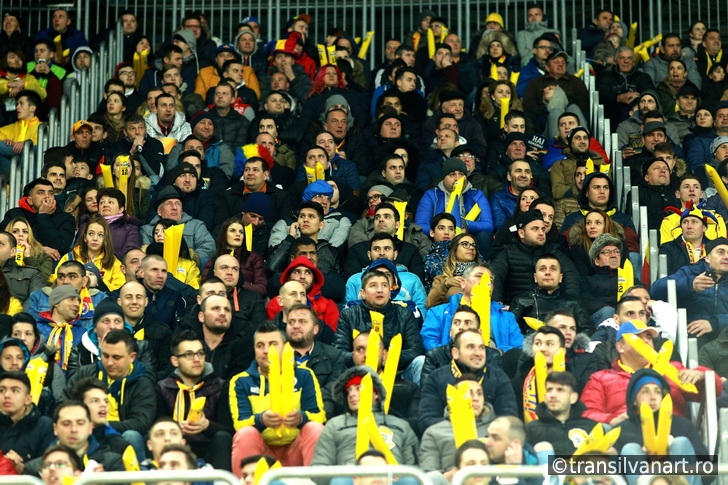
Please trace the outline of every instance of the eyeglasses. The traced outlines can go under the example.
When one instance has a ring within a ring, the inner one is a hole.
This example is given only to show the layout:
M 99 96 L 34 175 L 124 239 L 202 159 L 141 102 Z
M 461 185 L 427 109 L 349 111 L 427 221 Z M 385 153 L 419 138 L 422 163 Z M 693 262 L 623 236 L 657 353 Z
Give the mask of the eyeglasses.
M 117 74 L 120 76 L 122 76 L 129 75 L 134 76 L 136 75 L 135 71 L 121 71 Z
M 325 194 L 317 194 L 312 197 L 312 200 L 321 199 L 326 200 L 330 200 L 330 196 Z
M 618 249 L 606 249 L 602 251 L 599 254 L 604 256 L 619 255 L 621 254 L 621 251 Z
M 72 465 L 68 462 L 50 462 L 48 463 L 43 463 L 41 467 L 42 470 L 58 469 L 62 469 L 70 467 Z
M 195 357 L 196 357 L 201 360 L 205 358 L 206 354 L 205 350 L 200 350 L 196 352 L 188 351 L 182 354 L 177 355 L 176 357 L 179 358 L 185 358 L 189 360 L 191 360 Z
M 473 242 L 466 241 L 462 241 L 458 244 L 462 247 L 466 249 L 477 249 L 477 244 Z
M 383 198 L 383 194 L 374 194 L 372 195 L 367 197 L 367 200 L 370 201 L 376 200 L 380 200 Z

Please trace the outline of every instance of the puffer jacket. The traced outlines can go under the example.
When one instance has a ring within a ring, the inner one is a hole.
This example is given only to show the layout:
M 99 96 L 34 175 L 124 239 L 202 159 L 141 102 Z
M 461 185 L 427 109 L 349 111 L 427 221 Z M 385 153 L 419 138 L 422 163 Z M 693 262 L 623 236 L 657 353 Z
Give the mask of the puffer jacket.
M 620 423 L 620 434 L 615 446 L 616 450 L 621 450 L 623 446 L 629 443 L 635 443 L 639 445 L 644 445 L 640 412 L 639 408 L 629 401 L 629 396 L 634 393 L 636 382 L 643 377 L 652 377 L 659 380 L 663 390 L 667 390 L 670 384 L 663 376 L 651 369 L 645 368 L 635 372 L 629 382 L 626 393 L 626 407 L 629 419 Z M 675 438 L 680 437 L 688 438 L 692 445 L 696 455 L 707 455 L 708 451 L 705 446 L 698 430 L 690 420 L 675 414 L 674 409 L 669 435 Z M 656 430 L 659 419 L 659 410 L 653 412 Z
M 449 297 L 447 303 L 435 306 L 429 309 L 421 330 L 421 335 L 425 349 L 428 351 L 450 342 L 450 328 L 453 317 L 460 305 L 463 295 L 457 294 Z M 514 348 L 519 348 L 523 346 L 523 336 L 520 331 L 513 314 L 504 310 L 496 301 L 492 301 L 490 314 L 491 330 L 491 338 L 495 346 L 504 352 Z
M 193 218 L 184 212 L 178 224 L 184 224 L 183 237 L 189 248 L 194 249 L 200 257 L 200 261 L 203 266 L 213 254 L 216 246 L 215 241 L 202 221 Z M 151 220 L 149 224 L 141 227 L 142 243 L 149 245 L 153 240 L 153 231 L 156 224 L 161 218 L 157 215 Z
M 573 153 L 572 149 L 567 147 L 563 149 L 564 158 L 554 163 L 550 170 L 550 177 L 553 199 L 558 199 L 575 196 L 578 192 L 574 178 L 575 173 L 578 161 L 586 162 L 587 158 L 591 158 L 597 172 L 600 166 L 610 163 L 598 153 L 590 151 L 585 154 L 579 154 Z
M 327 422 L 316 445 L 311 465 L 315 466 L 350 465 L 356 462 L 355 446 L 357 430 L 357 412 L 349 408 L 344 388 L 346 383 L 355 376 L 371 375 L 373 387 L 380 399 L 372 405 L 373 416 L 376 423 L 398 463 L 404 465 L 417 465 L 418 438 L 406 420 L 387 414 L 382 412 L 381 404 L 385 398 L 387 393 L 379 377 L 370 367 L 353 367 L 342 373 L 333 386 L 333 396 L 346 409 L 346 413 L 332 418 Z
M 554 446 L 554 453 L 561 455 L 572 455 L 598 422 L 582 416 L 586 408 L 582 401 L 577 401 L 571 407 L 569 416 L 565 422 L 557 420 L 542 401 L 536 408 L 537 419 L 526 424 L 526 436 L 529 443 L 549 442 Z
M 423 318 L 426 314 L 425 301 L 427 297 L 420 278 L 406 270 L 406 268 L 393 262 L 388 261 L 387 265 L 391 273 L 395 276 L 396 284 L 396 289 L 392 291 L 392 300 L 396 300 L 406 302 L 410 302 L 407 306 L 416 306 L 417 317 Z M 350 303 L 360 299 L 361 282 L 366 269 L 361 272 L 353 275 L 346 281 L 346 291 L 345 302 Z
M 490 196 L 490 205 L 492 213 L 492 219 L 494 224 L 494 228 L 497 229 L 503 225 L 507 219 L 514 215 L 517 204 L 518 196 L 511 191 L 510 184 L 506 184 L 502 189 Z
M 204 445 L 209 443 L 214 435 L 219 431 L 226 431 L 232 434 L 233 430 L 220 423 L 230 419 L 221 420 L 223 413 L 229 413 L 229 406 L 226 381 L 214 375 L 212 364 L 206 361 L 204 370 L 198 382 L 202 386 L 194 391 L 195 398 L 202 397 L 206 398 L 203 411 L 210 424 L 208 428 L 201 433 L 190 435 L 183 435 L 186 440 L 194 445 Z M 173 416 L 178 393 L 183 392 L 178 385 L 181 380 L 178 368 L 173 375 L 159 381 L 156 386 L 157 406 L 157 417 Z M 185 397 L 185 408 L 189 413 L 190 403 L 189 392 Z M 177 418 L 181 421 L 187 418 L 186 414 Z
M 583 219 L 590 208 L 587 198 L 587 189 L 590 183 L 593 178 L 601 178 L 608 182 L 609 188 L 609 195 L 606 212 L 611 217 L 613 221 L 624 228 L 627 247 L 630 252 L 639 252 L 639 239 L 632 218 L 626 214 L 618 210 L 616 206 L 616 197 L 614 185 L 606 173 L 594 172 L 586 176 L 582 189 L 579 193 L 578 200 L 581 210 L 566 217 L 561 228 L 562 233 L 568 240 L 568 231 L 575 223 Z
M 333 345 L 344 353 L 348 365 L 352 362 L 351 354 L 353 350 L 353 329 L 361 332 L 371 330 L 372 326 L 371 319 L 371 311 L 376 311 L 384 315 L 384 334 L 383 339 L 385 347 L 389 347 L 391 339 L 398 334 L 402 334 L 402 349 L 398 368 L 403 371 L 417 356 L 424 355 L 425 351 L 415 318 L 411 311 L 404 306 L 391 302 L 383 308 L 375 309 L 369 308 L 363 301 L 360 305 L 350 306 L 342 311 L 340 317 L 334 338 Z
M 447 408 L 446 390 L 448 384 L 455 384 L 459 375 L 468 372 L 473 373 L 480 377 L 484 395 L 485 401 L 493 406 L 494 413 L 498 416 L 509 415 L 518 416 L 518 408 L 512 386 L 507 376 L 501 368 L 492 366 L 480 371 L 468 368 L 454 361 L 454 365 L 440 368 L 432 372 L 422 386 L 419 414 L 421 431 L 425 430 L 434 424 L 446 419 L 443 411 Z
M 570 309 L 574 314 L 579 332 L 586 332 L 589 336 L 594 330 L 594 325 L 589 315 L 579 301 L 562 294 L 561 287 L 557 288 L 553 293 L 549 294 L 537 287 L 530 292 L 519 294 L 511 300 L 511 304 L 509 310 L 515 317 L 521 329 L 524 334 L 533 332 L 523 319 L 523 317 L 531 317 L 544 321 L 547 314 L 554 310 L 562 308 Z
M 291 261 L 291 262 L 281 274 L 280 281 L 282 285 L 291 279 L 290 275 L 296 267 L 303 266 L 312 271 L 314 277 L 312 286 L 307 295 L 308 299 L 308 303 L 314 310 L 319 318 L 323 321 L 335 332 L 339 321 L 339 310 L 335 303 L 331 300 L 322 296 L 321 289 L 324 283 L 324 278 L 323 274 L 309 259 L 304 256 L 300 256 Z M 283 309 L 277 298 L 271 298 L 266 306 L 266 312 L 269 320 Z
M 721 330 L 728 327 L 728 277 L 723 277 L 713 286 L 700 292 L 695 292 L 692 288 L 693 280 L 700 274 L 709 270 L 709 266 L 703 259 L 695 264 L 684 266 L 675 273 L 654 282 L 650 292 L 653 299 L 667 300 L 667 280 L 673 280 L 677 283 L 678 307 L 687 309 L 688 322 L 704 318 L 710 322 L 713 330 Z
M 458 210 L 454 208 L 453 210 L 457 226 L 466 229 L 468 233 L 476 234 L 482 232 L 493 232 L 494 226 L 489 202 L 482 191 L 473 188 L 471 183 L 466 180 L 462 193 L 458 200 Z M 436 187 L 425 192 L 422 197 L 416 211 L 415 221 L 422 229 L 425 234 L 429 234 L 431 220 L 434 215 L 445 212 L 446 202 L 451 196 L 445 189 L 442 181 Z M 476 206 L 480 209 L 479 215 L 473 220 L 465 220 L 466 215 Z
M 147 132 L 151 137 L 159 139 L 162 138 L 175 138 L 181 144 L 186 138 L 192 134 L 191 126 L 185 119 L 185 115 L 179 111 L 176 112 L 171 131 L 168 136 L 163 134 L 160 129 L 156 113 L 150 113 L 145 119 L 145 121 Z
M 592 374 L 581 395 L 581 401 L 586 405 L 587 409 L 583 416 L 603 423 L 607 423 L 627 411 L 626 401 L 627 390 L 632 374 L 623 369 L 620 365 L 619 359 L 615 359 L 609 369 L 605 369 Z M 673 413 L 683 417 L 687 414 L 687 401 L 702 402 L 705 398 L 704 382 L 697 385 L 699 393 L 695 394 L 683 391 L 673 383 L 669 381 L 673 403 Z M 679 370 L 685 369 L 681 362 L 673 361 L 669 363 Z M 716 375 L 716 389 L 722 389 L 720 377 Z M 695 370 L 706 371 L 706 367 L 698 366 Z
M 505 246 L 502 251 L 495 255 L 491 263 L 491 271 L 493 275 L 493 287 L 492 300 L 508 304 L 517 294 L 530 291 L 532 287 L 534 266 L 541 255 L 549 253 L 554 255 L 558 258 L 563 276 L 562 285 L 564 295 L 574 298 L 578 298 L 581 285 L 581 278 L 568 256 L 561 251 L 556 243 L 549 243 L 539 247 L 529 247 L 519 241 Z
M 99 340 L 94 328 L 90 328 L 83 334 L 79 343 L 72 348 L 68 363 L 68 378 L 82 366 L 97 362 L 100 356 Z M 143 362 L 149 369 L 156 369 L 156 356 L 151 352 L 148 341 L 142 340 L 136 340 L 137 348 L 136 350 L 137 354 L 136 360 Z M 124 327 L 131 333 L 133 333 L 133 329 L 127 322 Z

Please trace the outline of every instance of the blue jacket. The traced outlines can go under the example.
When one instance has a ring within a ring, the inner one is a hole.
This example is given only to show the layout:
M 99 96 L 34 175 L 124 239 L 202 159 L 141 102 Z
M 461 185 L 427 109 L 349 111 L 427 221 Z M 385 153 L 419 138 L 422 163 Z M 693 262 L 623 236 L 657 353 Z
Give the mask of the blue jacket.
M 526 65 L 521 68 L 516 87 L 516 91 L 519 96 L 523 98 L 529 82 L 536 77 L 542 76 L 545 72 L 541 71 L 535 59 L 531 58 Z
M 455 206 L 453 210 L 457 227 L 467 227 L 469 233 L 476 234 L 480 232 L 493 232 L 494 229 L 490 205 L 483 192 L 473 187 L 470 182 L 466 182 L 459 203 L 461 207 L 459 213 Z M 425 192 L 418 206 L 415 217 L 415 223 L 419 225 L 425 233 L 429 234 L 431 218 L 435 215 L 446 211 L 446 195 L 443 183 L 441 181 L 436 187 Z M 480 208 L 480 213 L 474 221 L 462 221 L 475 204 Z
M 49 301 L 49 297 L 52 287 L 45 287 L 31 293 L 25 305 L 26 307 L 25 311 L 34 317 L 35 320 L 38 321 L 40 312 L 50 311 Z M 98 306 L 101 301 L 108 297 L 105 293 L 91 288 L 89 291 L 94 308 Z M 93 327 L 93 311 L 86 311 L 85 308 L 80 321 L 85 329 Z
M 89 46 L 88 42 L 83 32 L 75 28 L 72 24 L 62 36 L 61 34 L 63 49 L 69 49 L 71 54 L 75 53 L 78 48 L 84 46 Z M 58 35 L 51 26 L 37 33 L 35 39 L 38 40 L 44 39 L 53 42 L 54 38 Z
M 361 184 L 358 171 L 355 163 L 350 160 L 344 159 L 337 154 L 336 154 L 330 163 L 329 173 L 331 177 L 344 180 L 353 190 L 357 190 L 360 188 Z M 299 165 L 296 174 L 296 181 L 302 181 L 306 180 L 306 174 L 304 165 Z
M 425 305 L 427 294 L 420 278 L 412 273 L 408 272 L 404 266 L 398 264 L 396 273 L 399 288 L 397 294 L 392 297 L 393 300 L 402 301 L 410 301 L 414 303 L 423 319 L 427 311 Z M 359 293 L 361 289 L 361 279 L 365 271 L 364 269 L 361 272 L 353 275 L 347 280 L 345 300 L 347 303 L 360 300 Z
M 462 299 L 463 294 L 456 294 L 448 297 L 448 302 L 429 309 L 420 333 L 427 351 L 450 342 L 450 329 L 452 319 Z M 496 302 L 491 302 L 491 335 L 497 348 L 505 352 L 513 348 L 521 348 L 523 344 L 523 337 L 513 314 L 505 310 Z
M 712 287 L 700 292 L 693 292 L 692 285 L 695 277 L 709 269 L 708 264 L 704 259 L 694 264 L 684 266 L 672 275 L 659 279 L 653 283 L 650 293 L 654 299 L 667 300 L 667 281 L 672 280 L 676 282 L 678 301 L 678 306 L 686 308 L 688 321 L 703 319 L 709 320 L 714 331 L 719 331 L 728 326 L 728 278 L 724 277 Z
M 506 220 L 513 216 L 515 212 L 518 197 L 510 191 L 508 183 L 501 190 L 490 196 L 490 205 L 492 213 L 492 218 L 496 230 L 501 227 Z

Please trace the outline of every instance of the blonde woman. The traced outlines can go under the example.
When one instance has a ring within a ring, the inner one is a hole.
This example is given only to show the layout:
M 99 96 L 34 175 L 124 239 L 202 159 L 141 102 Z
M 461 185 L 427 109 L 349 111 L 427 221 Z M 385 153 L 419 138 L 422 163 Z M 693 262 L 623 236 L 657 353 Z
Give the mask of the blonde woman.
M 23 265 L 38 269 L 41 273 L 44 284 L 48 282 L 55 266 L 54 262 L 48 254 L 46 254 L 41 243 L 36 240 L 31 226 L 25 218 L 19 217 L 11 220 L 5 228 L 5 231 L 14 235 L 18 247 L 23 247 Z

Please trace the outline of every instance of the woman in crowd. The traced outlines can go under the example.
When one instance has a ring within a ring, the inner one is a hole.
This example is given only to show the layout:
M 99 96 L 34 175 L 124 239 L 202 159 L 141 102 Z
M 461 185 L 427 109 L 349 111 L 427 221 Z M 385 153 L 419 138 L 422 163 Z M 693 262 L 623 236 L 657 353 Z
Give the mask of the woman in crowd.
M 129 250 L 141 247 L 140 221 L 135 217 L 125 214 L 126 199 L 125 195 L 117 188 L 104 188 L 97 191 L 97 202 L 99 214 L 105 219 L 108 224 L 110 229 L 114 252 L 115 255 L 120 261 Z M 84 216 L 82 219 L 77 242 L 79 242 L 82 234 L 85 232 L 85 227 L 91 216 Z
M 432 282 L 432 286 L 427 298 L 426 307 L 430 308 L 439 304 L 447 302 L 448 297 L 455 294 L 462 293 L 462 284 L 464 280 L 462 276 L 466 269 L 473 264 L 481 261 L 476 241 L 474 236 L 469 234 L 463 233 L 453 238 L 449 247 L 449 253 L 444 265 L 442 273 L 436 276 Z
M 605 212 L 599 209 L 591 209 L 582 220 L 575 224 L 569 231 L 569 236 L 570 256 L 582 277 L 592 273 L 594 268 L 589 256 L 590 249 L 595 239 L 599 236 L 606 233 L 619 239 L 624 243 L 625 237 L 622 227 L 614 222 Z
M 51 258 L 44 250 L 42 245 L 35 237 L 31 226 L 25 218 L 19 217 L 11 220 L 5 228 L 5 231 L 10 233 L 15 236 L 18 247 L 23 247 L 23 265 L 35 268 L 39 270 L 42 276 L 44 283 L 48 281 L 54 269 L 55 263 Z

